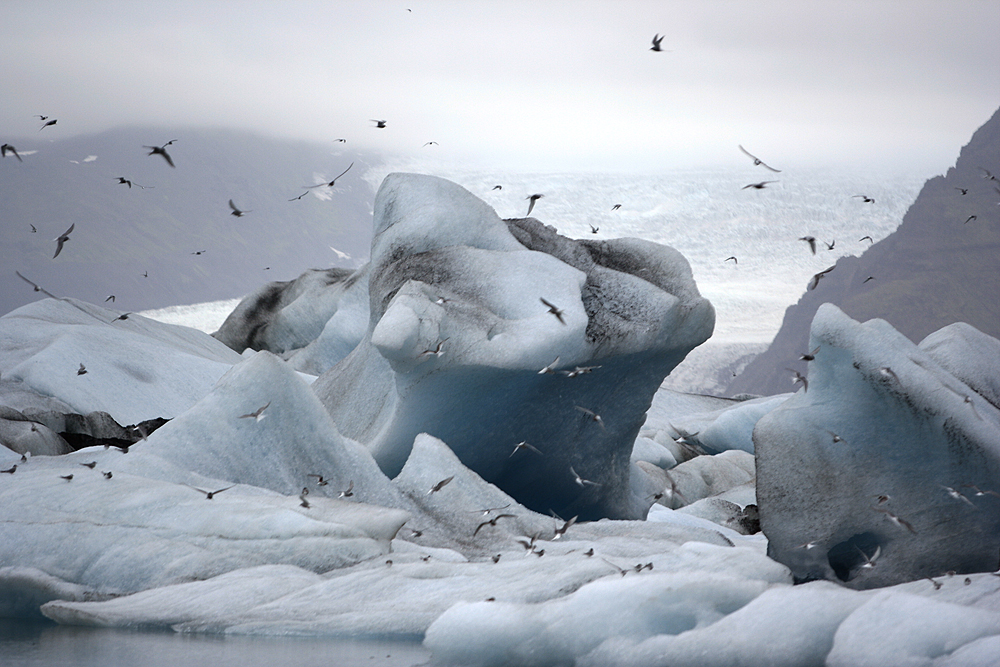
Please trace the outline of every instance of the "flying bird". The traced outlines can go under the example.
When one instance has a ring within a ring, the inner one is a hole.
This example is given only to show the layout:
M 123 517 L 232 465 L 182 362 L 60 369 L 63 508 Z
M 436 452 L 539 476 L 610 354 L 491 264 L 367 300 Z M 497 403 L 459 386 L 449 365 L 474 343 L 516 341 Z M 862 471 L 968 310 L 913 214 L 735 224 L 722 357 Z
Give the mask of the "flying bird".
M 807 242 L 813 255 L 817 254 L 816 253 L 816 241 L 815 237 L 811 236 L 806 236 L 798 238 L 798 240 Z
M 570 471 L 573 477 L 575 483 L 582 488 L 586 488 L 586 486 L 601 486 L 601 484 L 587 479 L 582 478 L 575 470 L 571 465 L 570 467 Z
M 662 36 L 657 33 L 652 40 L 652 45 L 650 50 L 658 52 L 664 51 L 661 46 L 662 41 L 665 37 L 665 35 Z
M 500 184 L 496 185 L 490 190 L 502 190 L 502 185 L 498 185 Z
M 350 480 L 347 489 L 346 489 L 338 494 L 338 498 L 345 498 L 352 497 L 354 494 L 353 490 L 354 486 L 353 480 Z
M 439 340 L 434 349 L 425 350 L 418 355 L 418 358 L 431 355 L 439 357 L 444 353 L 443 349 L 443 345 L 449 338 Z
M 587 415 L 589 419 L 597 423 L 604 431 L 605 427 L 603 420 L 600 415 L 588 409 L 584 408 L 580 406 L 573 406 L 578 410 L 582 412 Z
M 984 172 L 983 178 L 990 180 L 1000 180 L 987 169 L 980 167 L 976 167 L 980 170 Z
M 270 400 L 269 402 L 250 413 L 245 414 L 240 416 L 239 419 L 248 418 L 253 418 L 258 422 L 267 416 L 262 413 L 270 406 Z
M 526 216 L 531 214 L 536 201 L 545 196 L 542 194 L 533 194 L 526 198 L 529 202 L 529 207 Z
M 569 528 L 577 522 L 578 516 L 573 516 L 571 519 L 564 521 L 562 526 L 557 526 L 554 530 L 554 535 L 553 540 L 558 539 L 564 535 L 565 535 Z
M 173 169 L 175 166 L 169 154 L 166 152 L 166 147 L 178 140 L 175 139 L 168 142 L 162 146 L 158 147 L 154 146 L 143 146 L 143 148 L 147 148 L 151 151 L 146 155 L 150 156 L 155 155 L 161 155 Z
M 974 503 L 970 500 L 965 495 L 951 487 L 941 485 L 941 487 L 948 495 L 950 497 L 956 500 L 964 502 L 972 507 L 976 507 Z
M 319 474 L 307 474 L 306 477 L 313 477 L 317 479 L 318 486 L 324 486 L 328 485 L 329 481 Z
M 299 200 L 305 196 L 309 192 L 307 191 L 296 197 L 294 197 L 288 200 L 289 202 Z
M 69 240 L 69 234 L 73 231 L 75 227 L 75 223 L 73 223 L 69 229 L 67 229 L 63 234 L 52 240 L 57 242 L 57 247 L 52 259 L 55 259 L 60 253 L 63 248 L 64 243 Z
M 865 284 L 870 281 L 875 279 L 875 277 L 873 276 L 868 276 L 863 282 L 862 284 Z
M 597 234 L 599 230 L 599 227 L 596 227 L 588 223 L 588 225 L 592 234 Z
M 40 115 L 35 115 L 34 117 L 38 118 L 42 121 L 44 121 L 48 119 L 49 117 L 50 116 Z
M 855 195 L 851 197 L 854 198 L 861 198 L 863 199 L 863 203 L 875 203 L 874 199 L 868 196 L 863 194 L 858 194 L 860 195 Z
M 864 564 L 860 566 L 863 569 L 870 569 L 875 567 L 876 561 L 880 555 L 881 551 L 880 545 L 877 545 L 875 551 L 870 558 L 863 550 L 856 546 L 857 549 L 864 559 Z
M 807 392 L 808 388 L 808 381 L 806 377 L 802 375 L 797 371 L 793 369 L 785 369 L 794 374 L 794 376 L 792 379 L 793 384 L 801 383 L 803 385 L 803 389 Z
M 453 480 L 454 476 L 452 475 L 440 481 L 436 484 L 428 491 L 428 495 L 435 493 L 441 490 L 445 486 Z
M 22 158 L 21 158 L 16 149 L 12 145 L 5 143 L 0 148 L 0 156 L 6 157 L 7 152 L 11 152 L 19 161 L 23 162 Z
M 963 224 L 967 224 L 968 222 L 977 220 L 977 215 L 970 215 Z
M 527 449 L 532 451 L 542 456 L 542 452 L 532 445 L 526 442 L 527 441 L 522 441 L 516 445 L 511 453 L 508 458 L 512 457 L 519 451 Z
M 884 514 L 896 527 L 904 528 L 914 534 L 918 534 L 913 526 L 909 522 L 887 510 L 874 507 L 872 509 L 877 512 Z
M 871 236 L 866 235 L 866 236 L 861 237 L 858 242 L 865 240 L 869 240 L 870 244 L 873 244 L 874 242 Z
M 746 189 L 751 188 L 760 190 L 761 189 L 765 189 L 768 184 L 777 182 L 779 181 L 760 181 L 762 182 L 752 183 L 747 185 L 740 189 Z
M 133 314 L 135 314 L 131 312 L 127 312 L 122 314 L 110 321 L 112 323 L 116 321 L 123 320 L 127 320 L 129 315 Z
M 548 312 L 552 314 L 557 318 L 559 322 L 565 325 L 565 322 L 563 317 L 564 311 L 560 309 L 550 302 L 543 298 L 540 298 L 540 301 L 548 308 Z
M 820 348 L 821 347 L 817 347 L 810 352 L 805 354 L 800 355 L 800 360 L 809 361 L 814 360 L 816 355 Z
M 554 374 L 556 366 L 558 366 L 560 359 L 558 355 L 553 362 L 546 366 L 541 369 L 537 374 Z
M 29 223 L 29 225 L 31 228 L 31 233 L 37 233 L 37 229 L 33 224 Z
M 46 127 L 56 125 L 57 121 L 58 120 L 54 119 L 43 123 L 39 130 L 40 131 Z
M 825 270 L 818 273 L 814 275 L 808 287 L 809 290 L 813 290 L 818 286 L 819 282 L 824 276 L 830 272 L 835 269 L 835 265 Z
M 423 146 L 424 147 L 431 145 L 439 145 L 438 142 L 434 141 L 428 141 L 430 142 L 426 142 Z
M 598 366 L 576 366 L 571 370 L 564 370 L 559 372 L 568 378 L 572 378 L 584 374 L 588 374 L 597 369 L 602 368 L 599 364 Z
M 954 189 L 959 190 L 962 196 L 967 195 L 968 191 L 968 188 L 955 187 Z
M 516 518 L 516 515 L 512 514 L 500 514 L 486 521 L 479 524 L 473 534 L 474 538 L 482 528 L 488 525 L 496 527 L 497 525 L 497 521 L 502 518 Z
M 251 210 L 244 211 L 237 208 L 232 199 L 230 199 L 228 203 L 232 211 L 230 215 L 237 217 L 241 217 L 247 213 L 252 212 Z
M 727 258 L 723 261 L 730 261 L 730 260 L 734 261 L 735 264 L 738 264 L 738 260 L 735 256 L 731 256 Z
M 747 151 L 742 145 L 738 145 L 739 149 L 746 155 L 750 157 L 754 162 L 754 166 L 762 166 L 771 171 L 779 174 L 781 170 L 776 169 L 768 165 L 758 158 L 752 154 Z
M 611 210 L 614 211 L 620 209 L 622 205 L 620 204 L 615 204 L 612 208 Z
M 212 491 L 206 491 L 202 489 L 185 484 L 185 485 L 206 495 L 206 497 L 209 501 L 213 499 L 215 495 L 232 488 L 236 485 L 232 485 L 218 490 Z
M 324 186 L 325 185 L 330 187 L 334 186 L 335 182 L 341 177 L 349 171 L 353 167 L 354 161 L 349 166 L 349 167 L 335 177 L 330 181 L 326 183 L 321 183 L 310 186 L 302 186 L 308 189 Z
M 385 128 L 386 126 L 386 120 L 382 120 L 370 119 L 373 120 L 371 121 L 376 123 L 376 128 Z
M 836 242 L 834 239 L 832 242 L 828 243 L 827 244 L 824 240 L 824 245 L 826 245 L 828 250 L 834 250 Z

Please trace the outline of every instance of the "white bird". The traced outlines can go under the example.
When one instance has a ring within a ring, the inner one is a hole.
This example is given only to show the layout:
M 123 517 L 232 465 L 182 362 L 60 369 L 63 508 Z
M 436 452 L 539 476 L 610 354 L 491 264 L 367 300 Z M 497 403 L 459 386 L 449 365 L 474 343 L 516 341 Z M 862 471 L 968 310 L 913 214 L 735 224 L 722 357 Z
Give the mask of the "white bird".
M 755 166 L 762 166 L 771 171 L 779 174 L 781 170 L 776 169 L 768 165 L 758 158 L 750 153 L 741 145 L 738 145 L 739 149 L 745 154 L 753 159 Z
M 66 241 L 70 240 L 69 235 L 73 231 L 75 227 L 75 223 L 62 234 L 52 241 L 57 242 L 57 246 L 53 259 L 57 257 L 61 252 Z
M 586 486 L 601 486 L 601 484 L 593 481 L 582 478 L 575 470 L 571 465 L 570 470 L 576 484 L 582 488 L 586 488 Z

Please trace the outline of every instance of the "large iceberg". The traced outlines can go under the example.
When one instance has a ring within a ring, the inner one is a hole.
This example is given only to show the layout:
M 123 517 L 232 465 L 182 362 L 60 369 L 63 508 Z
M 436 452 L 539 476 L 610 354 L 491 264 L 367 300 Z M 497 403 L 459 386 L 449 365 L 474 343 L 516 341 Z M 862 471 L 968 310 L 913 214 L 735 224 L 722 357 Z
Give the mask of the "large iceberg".
M 1000 372 L 1000 342 L 964 324 L 941 329 L 917 347 L 881 319 L 858 324 L 829 303 L 819 309 L 813 323 L 810 347 L 817 348 L 805 388 L 759 420 L 754 430 L 760 518 L 773 557 L 789 566 L 799 579 L 827 578 L 855 588 L 870 588 L 944 574 L 995 571 L 1000 550 L 1000 402 L 995 383 Z
M 637 239 L 573 242 L 533 219 L 502 221 L 491 208 L 455 183 L 429 176 L 390 174 L 377 192 L 369 288 L 370 321 L 366 337 L 344 360 L 319 378 L 313 387 L 344 434 L 368 446 L 383 470 L 392 477 L 402 469 L 415 436 L 423 431 L 443 440 L 467 466 L 532 509 L 586 517 L 642 518 L 649 507 L 642 483 L 632 487 L 630 452 L 654 393 L 665 375 L 712 332 L 715 311 L 698 293 L 687 260 L 671 248 Z M 523 441 L 535 448 L 514 450 Z

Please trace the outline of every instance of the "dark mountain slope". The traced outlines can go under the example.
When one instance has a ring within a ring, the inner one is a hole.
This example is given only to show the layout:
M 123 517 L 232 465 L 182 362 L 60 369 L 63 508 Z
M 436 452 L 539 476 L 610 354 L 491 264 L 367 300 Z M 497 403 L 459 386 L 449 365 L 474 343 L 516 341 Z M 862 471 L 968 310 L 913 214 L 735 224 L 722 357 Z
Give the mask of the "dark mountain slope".
M 1000 189 L 1000 181 L 987 179 L 984 169 L 1000 177 L 1000 110 L 976 132 L 948 173 L 928 180 L 896 231 L 858 257 L 841 257 L 834 270 L 823 278 L 814 290 L 806 292 L 797 303 L 787 309 L 781 328 L 767 351 L 761 354 L 731 383 L 727 393 L 773 394 L 793 390 L 789 368 L 805 372 L 805 363 L 797 358 L 808 349 L 808 330 L 820 303 L 832 302 L 857 321 L 881 317 L 914 342 L 952 322 L 963 321 L 992 336 L 1000 338 Z
M 39 297 L 15 275 L 15 269 L 56 294 L 99 303 L 115 293 L 119 309 L 134 310 L 242 296 L 266 281 L 292 279 L 307 269 L 355 265 L 369 254 L 373 190 L 362 178 L 373 158 L 328 145 L 268 138 L 240 131 L 205 129 L 122 128 L 95 135 L 52 140 L 41 137 L 2 140 L 16 146 L 23 156 L 23 163 L 8 155 L 0 164 L 0 315 Z M 331 188 L 319 188 L 299 200 L 288 202 L 319 178 L 330 180 L 353 162 L 355 166 Z M 172 169 L 160 155 L 148 156 L 142 145 L 162 145 L 173 138 L 178 140 L 167 149 L 177 167 Z M 53 259 L 56 237 L 74 223 L 75 228 L 59 257 Z M 238 218 L 230 215 L 228 200 L 250 213 Z M 118 184 L 120 175 L 148 189 Z M 330 246 L 350 255 L 351 259 L 340 258 Z

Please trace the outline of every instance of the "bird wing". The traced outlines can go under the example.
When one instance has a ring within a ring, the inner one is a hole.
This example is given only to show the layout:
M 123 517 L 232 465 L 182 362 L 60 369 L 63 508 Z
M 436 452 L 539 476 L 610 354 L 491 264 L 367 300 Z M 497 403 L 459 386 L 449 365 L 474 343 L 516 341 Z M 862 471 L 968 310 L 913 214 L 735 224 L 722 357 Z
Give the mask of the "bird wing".
M 228 202 L 229 207 L 235 212 L 239 213 L 240 211 L 235 205 L 232 199 L 231 198 Z

